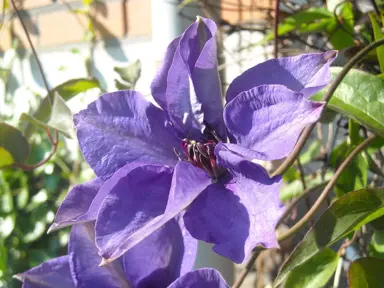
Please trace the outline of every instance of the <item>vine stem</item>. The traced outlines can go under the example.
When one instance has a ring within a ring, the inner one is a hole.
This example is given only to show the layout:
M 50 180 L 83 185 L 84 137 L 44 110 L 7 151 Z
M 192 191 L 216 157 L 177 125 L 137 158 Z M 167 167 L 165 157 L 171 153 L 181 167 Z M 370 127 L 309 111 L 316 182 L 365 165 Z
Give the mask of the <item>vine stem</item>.
M 338 179 L 345 169 L 351 162 L 355 156 L 356 156 L 369 145 L 372 141 L 376 139 L 377 135 L 371 135 L 365 140 L 356 147 L 341 164 L 330 181 L 328 183 L 319 197 L 308 212 L 293 226 L 285 233 L 278 237 L 278 241 L 280 242 L 292 236 L 298 231 L 311 219 L 321 206 L 323 202 L 336 184 Z
M 372 50 L 384 44 L 384 39 L 374 42 L 367 46 L 358 53 L 352 58 L 347 63 L 331 84 L 329 88 L 323 97 L 322 101 L 328 103 L 331 97 L 336 90 L 338 86 L 350 70 L 357 64 Z M 301 151 L 316 125 L 316 123 L 313 123 L 304 130 L 296 144 L 296 145 L 293 151 L 277 169 L 272 175 L 284 174 L 294 162 Z
M 276 1 L 275 6 L 275 11 L 274 28 L 274 58 L 277 58 L 278 56 L 278 34 L 279 16 L 280 0 L 274 0 Z
M 352 160 L 355 155 L 356 155 L 373 141 L 377 136 L 372 135 L 354 149 L 350 155 L 345 159 L 331 180 L 327 185 L 320 196 L 315 203 L 303 218 L 298 222 L 288 231 L 277 238 L 279 242 L 288 238 L 298 231 L 313 215 L 318 209 L 322 203 L 327 197 L 329 193 L 335 185 L 338 178 L 345 168 Z M 372 50 L 384 44 L 384 39 L 381 39 L 370 44 L 363 49 L 350 59 L 332 83 L 322 99 L 327 104 L 340 83 L 351 69 L 357 64 Z M 272 176 L 285 173 L 294 162 L 301 151 L 316 125 L 316 123 L 313 123 L 304 130 L 297 142 L 293 151 L 277 169 Z M 246 268 L 240 276 L 233 287 L 234 288 L 239 288 L 247 275 L 251 269 L 247 267 L 252 267 L 254 262 L 257 258 L 258 254 L 254 252 L 247 264 Z
M 252 270 L 254 263 L 262 250 L 257 249 L 257 250 L 252 253 L 251 257 L 248 261 L 245 268 L 240 275 L 232 287 L 233 288 L 239 288 L 242 284 L 249 272 Z
M 19 11 L 16 6 L 14 2 L 14 0 L 11 0 L 12 5 L 20 21 L 30 46 L 33 53 L 39 69 L 41 75 L 45 86 L 47 90 L 49 97 L 49 101 L 52 107 L 52 100 L 50 97 L 50 91 L 49 86 L 42 67 L 40 60 L 35 49 L 28 32 L 25 24 L 24 21 L 23 21 Z
M 357 146 L 348 156 L 341 164 L 330 181 L 329 181 L 321 194 L 317 200 L 308 212 L 292 227 L 285 233 L 277 237 L 278 242 L 281 242 L 288 238 L 292 236 L 304 226 L 312 217 L 318 210 L 323 202 L 327 197 L 330 192 L 335 185 L 338 179 L 347 166 L 349 165 L 355 156 L 356 156 L 369 145 L 372 141 L 376 139 L 377 135 L 372 135 Z M 250 271 L 253 265 L 257 258 L 259 253 L 254 252 L 251 257 L 248 261 L 245 268 L 235 283 L 231 288 L 239 288 L 243 282 L 245 278 Z M 279 221 L 279 223 L 281 222 L 282 216 Z M 304 196 L 308 193 L 303 193 Z M 291 208 L 294 206 L 290 206 Z
M 22 18 L 18 9 L 15 4 L 14 0 L 11 0 L 12 5 L 20 21 L 32 51 L 38 66 L 39 71 L 43 80 L 44 84 L 48 94 L 48 101 L 51 107 L 52 107 L 51 91 L 50 91 L 48 83 L 41 63 L 37 53 L 32 42 L 25 24 Z M 50 159 L 55 153 L 57 149 L 59 136 L 57 131 L 55 131 L 55 141 L 53 138 L 49 130 L 47 128 L 46 133 L 52 146 L 52 148 L 49 154 L 46 158 L 35 164 L 14 163 L 11 167 L 20 168 L 26 170 L 31 170 L 41 166 L 50 160 Z
M 27 171 L 30 170 L 32 170 L 41 166 L 48 162 L 55 153 L 57 149 L 58 145 L 56 140 L 53 144 L 52 142 L 52 148 L 49 154 L 46 158 L 35 164 L 29 165 L 31 164 L 19 163 L 14 163 L 12 166 L 15 168 L 20 168 Z M 56 131 L 56 139 L 58 139 L 58 134 Z
M 286 208 L 284 212 L 281 216 L 276 225 L 277 228 L 292 211 L 302 199 L 307 197 L 310 194 L 315 191 L 319 190 L 328 184 L 328 182 L 323 182 L 313 187 L 309 188 L 306 190 L 301 194 Z

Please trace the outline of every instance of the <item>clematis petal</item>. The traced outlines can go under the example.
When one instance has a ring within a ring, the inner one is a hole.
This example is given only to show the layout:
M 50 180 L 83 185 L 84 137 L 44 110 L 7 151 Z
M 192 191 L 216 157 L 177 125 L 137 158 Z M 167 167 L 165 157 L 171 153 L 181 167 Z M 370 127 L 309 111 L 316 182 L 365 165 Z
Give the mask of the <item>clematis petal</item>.
M 102 267 L 97 267 L 101 260 L 101 258 L 95 245 L 95 241 L 94 222 L 88 222 L 86 223 L 74 225 L 71 231 L 68 248 L 69 258 L 69 262 L 75 285 L 78 288 L 98 287 L 119 288 L 129 288 L 131 287 L 126 279 L 124 271 L 120 261 L 116 261 L 107 265 Z
M 92 202 L 98 193 L 103 183 L 103 181 L 99 178 L 95 178 L 88 182 L 82 184 L 76 185 L 71 189 L 64 199 L 59 208 L 55 217 L 55 220 L 49 231 L 51 231 L 74 224 L 78 221 L 79 217 L 85 214 L 88 210 Z
M 245 160 L 227 149 L 220 142 L 215 149 L 218 165 L 227 168 L 232 176 L 214 185 L 209 186 L 188 208 L 184 216 L 185 225 L 193 237 L 214 244 L 213 250 L 217 253 L 228 258 L 237 263 L 243 262 L 250 254 L 254 247 L 260 244 L 267 248 L 278 247 L 275 231 L 275 226 L 283 211 L 283 206 L 279 199 L 279 193 L 278 189 L 281 183 L 281 176 L 270 178 L 265 170 L 261 166 Z
M 210 268 L 203 268 L 188 273 L 178 279 L 167 288 L 186 288 L 184 287 L 193 288 L 228 288 L 230 287 L 225 281 L 221 275 L 217 270 Z
M 23 288 L 68 288 L 75 287 L 74 283 L 71 276 L 69 264 L 68 260 L 68 256 L 66 255 L 45 262 L 25 272 L 16 275 L 13 277 L 23 282 Z
M 172 127 L 168 124 L 165 113 L 148 101 L 139 92 L 126 90 L 105 94 L 89 105 L 87 109 L 81 111 L 73 117 L 77 131 L 77 135 L 83 155 L 98 176 L 105 180 L 110 177 L 113 173 L 126 164 L 137 161 L 161 164 L 173 166 L 177 163 L 177 158 L 172 147 L 179 147 L 180 143 L 175 134 Z
M 262 85 L 241 93 L 234 99 L 226 105 L 224 113 L 225 122 L 233 142 L 242 147 L 230 144 L 226 147 L 237 153 L 262 160 L 271 160 L 283 158 L 291 152 L 303 128 L 312 123 L 318 120 L 321 114 L 324 104 L 311 101 L 307 99 L 300 93 L 290 90 L 284 86 L 278 85 Z M 256 152 L 247 151 L 249 149 Z
M 129 242 L 129 235 L 133 233 L 154 218 L 164 213 L 171 184 L 172 176 L 172 169 L 160 166 L 146 165 L 135 169 L 119 176 L 115 181 L 115 185 L 110 189 L 101 206 L 96 223 L 96 242 L 102 256 L 107 259 L 120 257 L 127 249 L 125 249 L 126 242 Z
M 133 287 L 141 288 L 150 287 L 165 287 L 171 283 L 181 275 L 191 270 L 195 260 L 197 249 L 197 240 L 191 237 L 184 227 L 181 216 L 179 217 L 180 225 L 176 219 L 172 219 L 159 229 L 146 238 L 123 255 L 122 259 L 127 277 L 130 281 Z
M 147 164 L 139 162 L 133 162 L 124 166 L 115 172 L 112 177 L 105 181 L 90 205 L 88 211 L 77 219 L 77 222 L 84 222 L 96 220 L 98 214 L 101 206 L 105 198 L 109 193 L 116 185 L 120 180 L 120 179 L 124 177 L 131 171 L 139 167 L 147 165 Z
M 182 36 L 174 40 L 168 47 L 164 62 L 157 75 L 151 85 L 152 94 L 161 107 L 167 112 L 180 137 L 185 137 L 189 135 L 198 140 L 207 125 L 211 129 L 215 130 L 221 137 L 225 137 L 225 128 L 222 117 L 223 109 L 219 76 L 217 68 L 215 32 L 216 34 L 216 26 L 214 22 L 210 20 L 202 18 L 198 18 L 198 20 L 194 23 L 184 32 Z
M 328 51 L 323 53 L 312 53 L 289 57 L 285 57 L 268 60 L 249 69 L 235 79 L 228 88 L 226 97 L 227 103 L 231 101 L 242 92 L 249 90 L 259 85 L 272 84 L 276 84 L 283 85 L 294 91 L 303 93 L 306 98 L 308 98 L 315 93 L 330 83 L 331 77 L 329 69 L 330 65 L 335 59 L 337 55 L 337 51 Z
M 166 168 L 151 167 L 133 170 L 126 178 L 122 179 L 120 187 L 113 189 L 105 199 L 101 208 L 99 214 L 96 224 L 96 242 L 100 250 L 101 255 L 105 258 L 105 262 L 109 262 L 119 257 L 170 220 L 175 217 L 191 203 L 211 182 L 211 180 L 202 169 L 197 168 L 186 162 L 179 162 L 174 169 L 173 176 L 171 177 L 171 170 Z

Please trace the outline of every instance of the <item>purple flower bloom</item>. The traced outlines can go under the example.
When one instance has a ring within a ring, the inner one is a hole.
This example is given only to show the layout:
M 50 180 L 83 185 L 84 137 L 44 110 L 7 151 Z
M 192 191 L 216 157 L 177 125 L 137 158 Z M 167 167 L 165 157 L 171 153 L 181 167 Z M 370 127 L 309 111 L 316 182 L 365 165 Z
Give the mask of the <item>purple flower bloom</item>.
M 74 117 L 77 134 L 83 154 L 99 179 L 74 188 L 68 195 L 59 210 L 53 228 L 57 228 L 77 222 L 96 220 L 95 235 L 100 255 L 109 262 L 119 257 L 183 211 L 186 227 L 193 237 L 214 244 L 213 250 L 239 263 L 245 259 L 256 245 L 260 244 L 267 248 L 278 247 L 275 232 L 275 225 L 284 208 L 279 199 L 280 176 L 270 178 L 265 169 L 250 160 L 254 159 L 271 160 L 285 157 L 291 152 L 303 128 L 319 119 L 324 104 L 309 101 L 310 96 L 327 85 L 330 81 L 329 66 L 336 56 L 335 51 L 269 60 L 250 69 L 234 80 L 227 91 L 227 104 L 223 109 L 221 88 L 217 70 L 215 33 L 216 25 L 210 20 L 200 18 L 169 45 L 163 64 L 151 85 L 152 94 L 159 108 L 146 100 L 141 94 L 135 91 L 122 91 L 105 94 Z
M 170 287 L 174 288 L 181 287 L 215 287 L 220 288 L 229 287 L 218 272 L 212 269 L 202 269 L 191 272 L 196 253 L 197 241 L 190 236 L 182 224 L 182 218 L 179 223 L 173 219 L 133 248 L 116 261 L 101 267 L 97 267 L 101 260 L 95 245 L 94 222 L 74 225 L 71 232 L 67 255 L 56 258 L 43 263 L 37 267 L 15 276 L 22 281 L 24 288 L 69 288 L 73 287 L 96 288 L 119 288 Z

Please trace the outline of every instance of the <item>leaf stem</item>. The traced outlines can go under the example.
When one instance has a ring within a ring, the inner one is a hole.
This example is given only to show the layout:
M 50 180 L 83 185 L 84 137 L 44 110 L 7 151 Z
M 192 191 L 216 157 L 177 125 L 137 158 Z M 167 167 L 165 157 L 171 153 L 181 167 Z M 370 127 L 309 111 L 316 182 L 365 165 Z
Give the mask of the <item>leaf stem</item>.
M 322 101 L 328 103 L 331 97 L 334 93 L 341 82 L 350 70 L 357 64 L 372 50 L 384 44 L 384 39 L 381 39 L 370 44 L 363 49 L 352 58 L 348 61 L 344 67 L 331 84 L 329 88 L 323 97 Z M 307 141 L 316 125 L 316 123 L 313 123 L 304 130 L 296 144 L 296 145 L 293 151 L 277 169 L 272 175 L 284 174 L 294 162 Z
M 29 165 L 31 164 L 19 163 L 14 163 L 11 167 L 18 168 L 28 171 L 28 170 L 32 170 L 41 166 L 48 162 L 55 153 L 57 149 L 58 145 L 58 141 L 54 141 L 53 144 L 50 139 L 51 145 L 52 143 L 52 148 L 49 154 L 46 158 L 35 164 Z M 58 139 L 58 135 L 57 130 L 55 134 L 56 138 L 57 139 Z
M 377 135 L 371 135 L 365 140 L 356 147 L 341 164 L 330 181 L 328 183 L 324 189 L 322 193 L 308 212 L 292 227 L 285 233 L 278 237 L 278 241 L 280 242 L 294 235 L 298 231 L 311 219 L 321 206 L 323 202 L 336 184 L 337 180 L 345 169 L 351 162 L 355 156 L 356 156 L 369 145 L 372 141 L 376 139 Z

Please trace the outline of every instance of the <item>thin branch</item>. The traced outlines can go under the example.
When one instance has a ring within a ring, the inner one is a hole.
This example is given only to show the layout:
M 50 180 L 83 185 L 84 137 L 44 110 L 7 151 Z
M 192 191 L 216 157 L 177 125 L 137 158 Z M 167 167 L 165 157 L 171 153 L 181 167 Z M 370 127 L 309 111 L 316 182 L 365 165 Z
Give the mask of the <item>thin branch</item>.
M 48 162 L 55 153 L 57 149 L 58 145 L 57 144 L 57 140 L 50 144 L 52 144 L 52 148 L 49 154 L 46 158 L 35 164 L 29 165 L 31 164 L 19 163 L 14 163 L 11 167 L 18 168 L 28 171 L 28 170 L 32 170 L 41 166 Z M 56 139 L 58 139 L 58 134 L 56 130 Z M 51 142 L 52 137 L 49 137 L 49 138 Z
M 282 222 L 283 224 L 284 219 L 288 216 L 301 200 L 306 197 L 311 193 L 316 191 L 322 188 L 328 184 L 328 182 L 324 182 L 306 190 L 301 194 L 286 208 L 284 212 L 281 216 L 276 225 L 276 229 Z
M 324 189 L 322 193 L 314 204 L 308 212 L 292 227 L 285 233 L 278 237 L 278 241 L 280 242 L 292 236 L 304 226 L 314 215 L 318 211 L 321 206 L 323 202 L 336 184 L 337 180 L 346 168 L 351 162 L 354 158 L 356 156 L 369 145 L 372 141 L 376 139 L 377 135 L 372 135 L 369 137 L 355 148 L 341 164 L 337 170 L 332 178 Z
M 274 27 L 274 58 L 277 58 L 278 56 L 278 34 L 279 16 L 279 10 L 280 0 L 274 0 L 276 1 L 275 10 Z
M 322 100 L 327 103 L 336 90 L 338 86 L 350 70 L 358 63 L 371 51 L 384 44 L 384 39 L 374 42 L 367 46 L 358 53 L 352 58 L 350 59 L 336 78 L 332 83 L 327 91 L 324 96 Z M 284 174 L 294 162 L 310 136 L 313 130 L 317 123 L 313 123 L 304 130 L 299 139 L 293 151 L 278 168 L 272 175 Z
M 239 288 L 242 284 L 248 274 L 252 269 L 257 258 L 262 251 L 261 249 L 257 248 L 256 247 L 256 251 L 253 252 L 250 259 L 248 261 L 245 268 L 242 272 L 241 274 L 232 287 L 233 288 Z
M 359 230 L 356 230 L 353 235 L 351 239 L 344 242 L 339 249 L 338 252 L 339 255 L 343 254 L 345 249 L 353 244 L 356 240 L 359 233 Z
M 370 0 L 371 3 L 374 8 L 375 12 L 378 16 L 380 16 L 380 12 L 378 7 L 375 1 L 376 0 Z
M 21 16 L 19 11 L 14 2 L 14 0 L 11 0 L 12 5 L 22 25 L 23 29 L 28 41 L 35 58 L 36 61 L 45 86 L 48 94 L 48 98 L 50 105 L 51 107 L 52 105 L 52 99 L 51 99 L 49 86 L 42 67 L 40 60 L 35 49 L 28 32 L 25 24 Z

